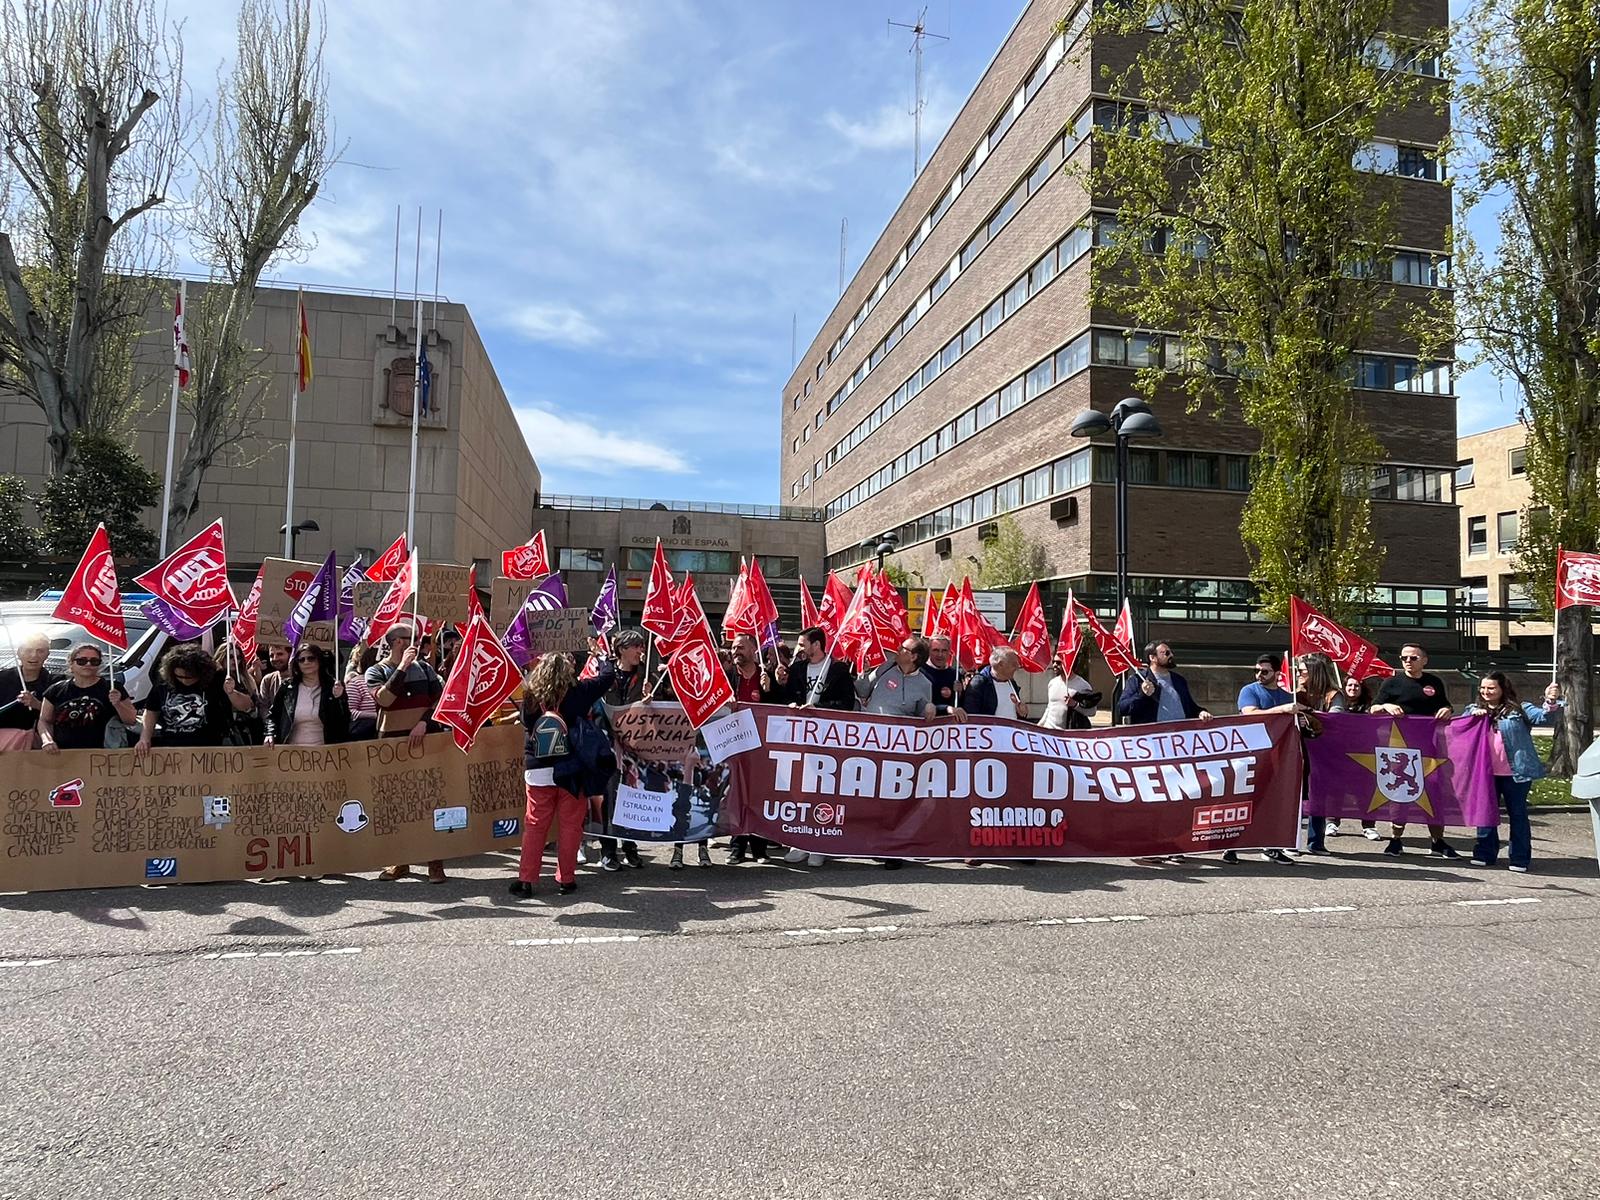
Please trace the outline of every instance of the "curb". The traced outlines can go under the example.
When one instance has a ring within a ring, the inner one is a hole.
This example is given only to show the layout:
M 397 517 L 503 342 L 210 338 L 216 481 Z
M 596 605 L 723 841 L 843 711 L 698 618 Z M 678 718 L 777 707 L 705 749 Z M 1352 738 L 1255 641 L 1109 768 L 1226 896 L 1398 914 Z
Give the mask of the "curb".
M 1529 809 L 1530 813 L 1585 814 L 1590 812 L 1590 806 L 1586 804 L 1576 804 L 1544 805 L 1531 805 Z

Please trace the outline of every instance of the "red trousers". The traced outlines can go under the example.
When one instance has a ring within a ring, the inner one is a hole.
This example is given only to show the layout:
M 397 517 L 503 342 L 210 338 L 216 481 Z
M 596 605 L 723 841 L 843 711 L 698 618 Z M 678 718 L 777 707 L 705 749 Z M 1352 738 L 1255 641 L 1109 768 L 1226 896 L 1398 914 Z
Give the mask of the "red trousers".
M 558 787 L 528 785 L 526 809 L 519 867 L 519 880 L 530 883 L 536 882 L 541 874 L 544 849 L 552 822 L 556 824 L 557 855 L 555 873 L 557 884 L 575 882 L 578 849 L 581 842 L 586 806 L 583 800 Z

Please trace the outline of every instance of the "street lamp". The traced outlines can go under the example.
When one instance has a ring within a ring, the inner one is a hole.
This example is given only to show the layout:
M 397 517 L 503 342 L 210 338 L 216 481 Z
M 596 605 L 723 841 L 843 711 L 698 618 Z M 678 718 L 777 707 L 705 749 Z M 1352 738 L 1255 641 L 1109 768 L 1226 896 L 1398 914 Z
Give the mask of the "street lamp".
M 891 531 L 877 536 L 864 539 L 860 546 L 867 554 L 876 556 L 878 571 L 882 572 L 886 558 L 898 548 L 899 538 L 897 534 Z
M 1127 601 L 1129 593 L 1128 568 L 1128 505 L 1129 443 L 1135 438 L 1155 439 L 1163 435 L 1158 420 L 1145 401 L 1138 397 L 1127 397 L 1117 403 L 1108 415 L 1093 409 L 1085 410 L 1073 420 L 1070 430 L 1073 437 L 1091 438 L 1110 432 L 1115 433 L 1116 559 L 1118 610 Z
M 295 524 L 292 528 L 286 525 L 280 527 L 280 533 L 288 535 L 290 548 L 289 557 L 294 560 L 296 554 L 296 546 L 298 535 L 303 532 L 320 532 L 319 524 L 313 519 L 308 519 Z

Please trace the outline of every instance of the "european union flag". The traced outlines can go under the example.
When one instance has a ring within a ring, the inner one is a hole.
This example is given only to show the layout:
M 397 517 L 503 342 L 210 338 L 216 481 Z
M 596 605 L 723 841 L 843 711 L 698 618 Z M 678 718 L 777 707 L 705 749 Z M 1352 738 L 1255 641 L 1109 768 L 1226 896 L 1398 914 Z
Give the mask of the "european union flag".
M 428 414 L 430 405 L 431 377 L 431 366 L 427 353 L 425 343 L 420 350 L 419 378 L 420 406 L 420 413 L 424 416 Z

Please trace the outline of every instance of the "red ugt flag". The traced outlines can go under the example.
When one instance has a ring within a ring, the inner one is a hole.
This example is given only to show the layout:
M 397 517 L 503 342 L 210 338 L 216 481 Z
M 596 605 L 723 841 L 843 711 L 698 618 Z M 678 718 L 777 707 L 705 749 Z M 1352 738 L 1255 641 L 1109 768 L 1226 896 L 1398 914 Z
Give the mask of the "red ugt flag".
M 714 712 L 735 699 L 735 693 L 721 665 L 708 625 L 702 622 L 696 626 L 672 653 L 667 666 L 673 689 L 693 726 L 698 729 L 708 721 Z
M 540 530 L 528 542 L 511 550 L 502 552 L 502 576 L 511 579 L 535 579 L 551 574 L 544 532 Z
M 405 535 L 401 534 L 374 562 L 366 572 L 366 578 L 371 581 L 382 582 L 392 582 L 407 564 L 409 553 Z
M 1114 674 L 1121 675 L 1138 669 L 1139 663 L 1129 649 L 1120 644 L 1113 634 L 1105 629 L 1091 608 L 1080 605 L 1079 610 L 1085 618 L 1091 633 L 1108 666 Z
M 837 636 L 845 614 L 853 598 L 850 591 L 834 572 L 829 572 L 825 584 L 822 601 L 819 607 L 817 627 L 822 628 L 827 635 L 828 643 L 834 657 L 842 657 L 837 652 Z
M 1014 645 L 1021 665 L 1027 672 L 1044 672 L 1051 659 L 1050 637 L 1037 585 L 1035 581 L 1031 586 L 1019 615 L 1016 639 Z
M 107 643 L 126 650 L 128 646 L 125 623 L 122 615 L 119 583 L 108 535 L 102 522 L 97 528 L 52 614 L 56 618 L 76 624 Z
M 367 638 L 369 645 L 377 645 L 404 614 L 404 609 L 415 589 L 418 571 L 417 557 L 414 550 L 398 574 L 391 580 L 389 588 L 380 602 L 368 627 Z M 421 632 L 420 628 L 417 632 L 420 639 Z
M 1064 675 L 1071 675 L 1082 646 L 1082 635 L 1078 620 L 1079 606 L 1072 591 L 1069 589 L 1069 597 L 1064 611 L 1061 631 L 1057 642 L 1056 657 Z
M 1393 669 L 1378 658 L 1378 647 L 1336 622 L 1296 596 L 1290 597 L 1291 658 L 1313 652 L 1323 653 L 1340 670 L 1359 679 L 1364 679 L 1372 676 L 1393 674 Z
M 222 521 L 218 519 L 150 570 L 137 577 L 136 581 L 194 626 L 204 629 L 215 623 L 235 602 L 228 583 Z
M 1600 554 L 1571 552 L 1559 547 L 1556 573 L 1555 606 L 1557 611 L 1572 606 L 1600 606 Z
M 434 716 L 435 720 L 451 729 L 457 746 L 464 752 L 469 750 L 484 723 L 516 689 L 519 679 L 519 670 L 481 612 L 471 614 L 462 644 L 444 686 Z
M 259 569 L 240 611 L 233 622 L 231 631 L 233 640 L 246 659 L 254 659 L 257 649 L 256 636 L 263 575 L 264 569 Z
M 710 624 L 697 593 L 691 572 L 686 572 L 684 581 L 674 590 L 674 603 L 678 622 L 673 634 L 659 638 L 658 646 L 663 655 L 670 655 L 683 643 L 691 637 L 696 629 L 703 627 L 710 637 Z
M 800 581 L 800 597 L 802 628 L 820 627 L 820 614 L 802 575 Z
M 667 564 L 661 542 L 658 537 L 640 623 L 644 628 L 660 637 L 670 637 L 676 632 L 678 624 L 678 613 L 671 574 Z

